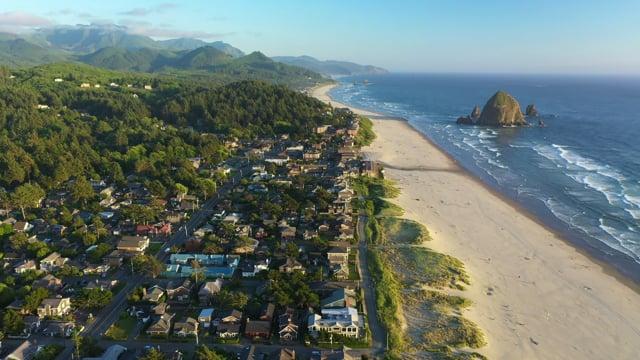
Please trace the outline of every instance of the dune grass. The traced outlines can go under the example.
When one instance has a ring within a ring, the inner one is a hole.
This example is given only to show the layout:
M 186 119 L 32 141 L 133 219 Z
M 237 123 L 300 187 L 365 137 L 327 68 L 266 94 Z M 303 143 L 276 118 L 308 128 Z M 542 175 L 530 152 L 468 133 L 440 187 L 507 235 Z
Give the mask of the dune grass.
M 486 345 L 486 341 L 480 329 L 472 322 L 459 316 L 447 315 L 443 314 L 436 319 L 423 334 L 424 345 L 428 350 L 441 351 L 443 347 L 460 347 L 479 348 Z
M 426 241 L 430 241 L 431 239 L 428 229 L 423 225 L 417 222 L 411 220 L 392 217 L 388 217 L 380 220 L 380 224 L 382 229 L 382 237 L 384 242 L 390 242 L 396 244 L 407 244 L 416 245 L 421 244 Z
M 389 253 L 395 263 L 396 261 L 398 267 L 403 269 L 401 276 L 407 282 L 415 282 L 424 283 L 432 287 L 440 288 L 447 287 L 463 290 L 465 284 L 469 285 L 470 281 L 469 277 L 464 269 L 464 264 L 459 260 L 451 256 L 435 252 L 427 248 L 421 247 L 400 247 Z
M 354 140 L 355 145 L 359 147 L 366 146 L 370 145 L 377 136 L 373 130 L 373 125 L 372 121 L 368 118 L 361 116 L 359 118 L 359 124 L 360 126 Z
M 426 305 L 430 310 L 445 313 L 449 313 L 452 311 L 459 311 L 469 307 L 472 305 L 472 301 L 463 297 L 447 294 L 440 291 L 420 289 L 418 290 L 412 291 L 404 296 L 403 299 L 407 305 L 412 306 Z

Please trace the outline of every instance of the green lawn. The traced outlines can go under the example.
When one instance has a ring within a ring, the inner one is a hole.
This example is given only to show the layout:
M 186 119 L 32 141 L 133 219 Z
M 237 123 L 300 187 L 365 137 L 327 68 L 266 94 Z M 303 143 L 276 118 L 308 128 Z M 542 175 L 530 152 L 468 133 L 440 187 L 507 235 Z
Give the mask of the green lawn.
M 155 255 L 161 248 L 164 244 L 163 242 L 151 242 L 149 246 L 146 251 L 146 254 L 151 255 Z
M 127 340 L 129 334 L 133 332 L 135 328 L 137 323 L 137 319 L 131 316 L 126 312 L 121 314 L 119 319 L 113 324 L 109 328 L 106 332 L 104 336 L 109 339 L 116 340 Z

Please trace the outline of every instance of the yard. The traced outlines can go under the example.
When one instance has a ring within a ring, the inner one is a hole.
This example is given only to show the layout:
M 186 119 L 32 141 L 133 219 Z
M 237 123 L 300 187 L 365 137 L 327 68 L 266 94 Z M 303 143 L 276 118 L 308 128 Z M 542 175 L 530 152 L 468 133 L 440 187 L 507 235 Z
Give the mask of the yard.
M 157 254 L 164 244 L 163 242 L 150 242 L 149 246 L 146 251 L 146 254 L 150 255 L 154 255 Z
M 137 323 L 137 319 L 125 312 L 123 312 L 117 321 L 109 327 L 104 336 L 109 339 L 114 340 L 127 340 L 128 336 L 135 330 Z

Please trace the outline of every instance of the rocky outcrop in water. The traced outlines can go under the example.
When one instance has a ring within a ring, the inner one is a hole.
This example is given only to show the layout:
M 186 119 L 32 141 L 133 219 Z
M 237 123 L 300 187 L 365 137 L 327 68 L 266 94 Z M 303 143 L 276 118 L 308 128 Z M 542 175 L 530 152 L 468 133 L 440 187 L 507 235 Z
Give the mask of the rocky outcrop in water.
M 528 117 L 538 117 L 539 115 L 539 113 L 534 104 L 528 104 L 525 111 L 525 115 Z
M 503 91 L 498 91 L 486 103 L 477 122 L 478 125 L 497 126 L 518 126 L 527 125 L 526 121 L 519 104 L 515 98 L 509 94 Z
M 457 124 L 471 125 L 475 124 L 478 120 L 481 114 L 481 112 L 480 107 L 476 105 L 469 116 L 462 116 L 457 119 Z
M 481 114 L 481 110 L 479 106 L 477 104 L 472 111 L 471 115 L 470 113 L 470 118 L 474 120 L 474 121 L 478 119 L 479 118 Z

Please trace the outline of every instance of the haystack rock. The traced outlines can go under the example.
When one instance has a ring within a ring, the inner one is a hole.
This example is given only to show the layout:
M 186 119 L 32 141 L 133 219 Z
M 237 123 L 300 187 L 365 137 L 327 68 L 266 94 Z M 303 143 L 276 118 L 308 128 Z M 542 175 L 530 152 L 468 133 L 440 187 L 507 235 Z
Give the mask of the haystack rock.
M 534 104 L 530 104 L 526 107 L 525 114 L 528 117 L 535 117 L 539 116 L 538 110 L 536 108 Z
M 485 105 L 478 120 L 477 124 L 491 126 L 516 126 L 527 125 L 526 121 L 519 104 L 511 95 L 503 91 L 499 91 L 491 97 Z

